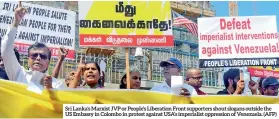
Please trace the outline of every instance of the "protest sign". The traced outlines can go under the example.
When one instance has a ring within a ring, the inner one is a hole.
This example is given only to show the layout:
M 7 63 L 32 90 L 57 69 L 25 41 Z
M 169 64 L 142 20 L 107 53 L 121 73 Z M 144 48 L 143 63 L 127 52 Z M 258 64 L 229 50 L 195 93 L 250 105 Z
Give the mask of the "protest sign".
M 258 77 L 266 78 L 267 77 L 271 76 L 277 78 L 279 78 L 279 68 L 278 68 L 274 66 L 250 66 L 249 68 L 248 66 L 248 71 L 249 71 L 251 76 Z
M 206 68 L 213 67 L 230 67 L 253 66 L 271 66 L 278 65 L 278 61 L 279 49 L 277 27 L 276 20 L 276 16 L 246 16 L 242 17 L 224 17 L 202 18 L 198 18 L 199 46 L 199 55 L 200 67 Z
M 171 10 L 169 1 L 146 1 L 142 2 L 136 1 L 123 1 L 125 2 L 113 1 L 108 2 L 106 1 L 79 1 L 79 10 L 80 26 L 79 30 L 80 38 L 80 47 L 97 46 L 126 47 L 173 47 L 174 43 L 172 33 Z
M 27 9 L 27 13 L 22 20 L 18 28 L 17 34 L 16 36 L 15 45 L 18 49 L 20 53 L 27 54 L 28 47 L 36 42 L 44 43 L 49 47 L 52 52 L 52 56 L 58 56 L 59 51 L 59 47 L 63 46 L 65 48 L 69 49 L 68 55 L 66 58 L 70 59 L 74 59 L 75 37 L 75 27 L 76 13 L 71 11 L 60 9 L 48 7 L 40 5 L 36 5 L 22 2 L 23 7 Z M 14 10 L 18 7 L 18 2 L 14 1 L 0 1 L 0 37 L 2 37 L 6 34 L 8 26 L 12 24 L 14 19 Z

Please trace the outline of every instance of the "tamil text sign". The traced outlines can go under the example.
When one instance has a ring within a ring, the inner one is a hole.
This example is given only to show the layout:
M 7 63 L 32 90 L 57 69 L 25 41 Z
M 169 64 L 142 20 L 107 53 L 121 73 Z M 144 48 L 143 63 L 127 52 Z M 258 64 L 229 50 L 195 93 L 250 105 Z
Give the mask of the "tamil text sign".
M 93 46 L 99 46 L 122 47 L 139 47 L 137 46 L 146 47 L 173 47 L 174 43 L 172 33 L 171 12 L 170 5 L 170 1 L 146 1 L 142 2 L 136 1 L 123 1 L 125 2 L 113 1 L 108 2 L 106 1 L 79 1 L 79 12 L 80 26 L 79 30 L 80 36 L 80 46 L 84 47 Z
M 276 16 L 249 16 L 245 17 L 224 17 L 202 18 L 198 18 L 199 44 L 199 53 L 200 67 L 228 67 L 251 66 L 273 66 L 278 64 L 277 58 L 279 55 L 279 49 L 277 29 Z

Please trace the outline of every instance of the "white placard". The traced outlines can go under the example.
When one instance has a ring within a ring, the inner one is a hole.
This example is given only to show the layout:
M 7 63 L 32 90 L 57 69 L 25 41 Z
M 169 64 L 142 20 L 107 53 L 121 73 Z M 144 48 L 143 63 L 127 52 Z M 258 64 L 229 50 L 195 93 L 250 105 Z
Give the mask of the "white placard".
M 183 76 L 171 76 L 171 89 L 174 94 L 179 95 L 181 93 L 181 89 L 183 85 L 184 81 L 183 83 Z
M 249 66 L 272 65 L 277 65 L 277 58 L 275 57 L 279 55 L 278 33 L 277 30 L 276 16 L 241 16 L 239 17 L 218 17 L 202 18 L 198 18 L 198 27 L 199 37 L 198 35 L 199 43 L 199 51 L 200 67 L 228 67 Z
M 72 51 L 76 50 L 75 49 L 76 19 L 76 13 L 72 11 L 61 9 L 54 8 L 45 6 L 32 4 L 24 2 L 22 2 L 23 7 L 27 9 L 27 13 L 22 20 L 18 28 L 18 31 L 16 37 L 15 43 L 19 50 L 19 52 L 26 53 L 28 45 L 34 44 L 36 42 L 40 42 L 46 44 L 50 48 L 58 48 L 62 46 Z M 12 25 L 14 18 L 14 11 L 17 7 L 19 1 L 0 1 L 0 37 L 2 37 L 6 34 L 8 26 Z M 74 55 L 70 57 L 74 60 Z
M 44 87 L 40 84 L 42 83 L 40 83 L 43 78 L 44 78 L 45 74 L 38 71 L 33 71 L 32 74 L 32 76 L 29 84 L 28 85 L 27 90 L 40 94 L 42 94 Z

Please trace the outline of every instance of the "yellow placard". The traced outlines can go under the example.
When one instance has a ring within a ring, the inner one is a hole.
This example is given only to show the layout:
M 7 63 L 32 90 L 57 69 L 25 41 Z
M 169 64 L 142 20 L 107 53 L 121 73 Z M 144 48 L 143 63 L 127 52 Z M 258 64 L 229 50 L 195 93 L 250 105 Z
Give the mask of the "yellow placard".
M 151 30 L 147 28 L 147 25 L 146 28 L 137 28 L 137 25 L 138 21 L 151 21 L 154 19 L 158 19 L 158 22 L 162 21 L 166 21 L 168 25 L 171 25 L 168 20 L 171 20 L 171 13 L 170 2 L 168 1 L 123 1 L 123 4 L 120 4 L 119 1 L 91 1 L 93 2 L 87 1 L 79 1 L 79 12 L 82 14 L 86 14 L 84 15 L 80 15 L 79 19 L 82 20 L 100 20 L 100 24 L 101 23 L 105 20 L 112 20 L 114 24 L 116 20 L 121 21 L 126 21 L 128 23 L 129 20 L 133 19 L 136 28 L 127 28 L 128 27 L 126 24 L 126 28 L 109 28 L 105 28 L 101 26 L 100 28 L 93 28 L 93 26 L 90 28 L 84 28 L 80 27 L 80 34 L 112 34 L 114 29 L 115 30 L 115 34 L 120 35 L 127 35 L 131 34 L 140 35 L 148 35 L 149 31 Z M 154 29 L 154 33 L 150 34 L 151 35 L 163 35 L 163 32 L 158 29 Z M 126 16 L 125 17 L 125 11 L 129 11 L 127 13 L 133 13 L 134 15 L 130 17 Z M 91 5 L 89 10 L 87 9 L 83 9 L 84 4 Z M 123 7 L 124 12 L 116 12 L 118 7 L 120 11 Z M 131 5 L 130 9 L 126 7 L 128 6 L 126 5 Z
M 172 24 L 172 19 L 171 12 L 170 1 L 79 1 L 79 24 L 80 46 L 96 46 L 133 47 L 141 46 L 144 47 L 173 47 Z
M 37 94 L 26 90 L 28 86 L 21 84 L 4 80 L 0 80 L 0 118 L 63 118 L 63 104 L 279 104 L 279 97 L 249 96 L 202 96 L 186 97 L 160 93 L 148 91 L 138 91 L 116 90 L 108 90 L 102 89 L 98 90 L 96 89 L 88 90 L 82 89 L 84 90 L 74 90 L 44 91 L 42 95 Z

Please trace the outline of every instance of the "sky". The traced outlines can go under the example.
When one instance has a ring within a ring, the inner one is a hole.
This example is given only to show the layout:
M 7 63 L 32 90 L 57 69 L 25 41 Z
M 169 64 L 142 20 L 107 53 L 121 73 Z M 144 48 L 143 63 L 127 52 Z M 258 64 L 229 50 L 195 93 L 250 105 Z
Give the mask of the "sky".
M 279 11 L 278 13 L 279 7 L 279 1 L 238 1 L 238 16 L 257 16 L 276 15 L 277 23 L 277 28 L 278 30 L 279 28 L 279 24 L 278 26 L 279 20 Z M 216 9 L 216 17 L 221 17 L 228 16 L 229 14 L 229 8 L 228 1 L 211 1 L 211 5 L 215 6 L 213 8 L 215 11 Z

